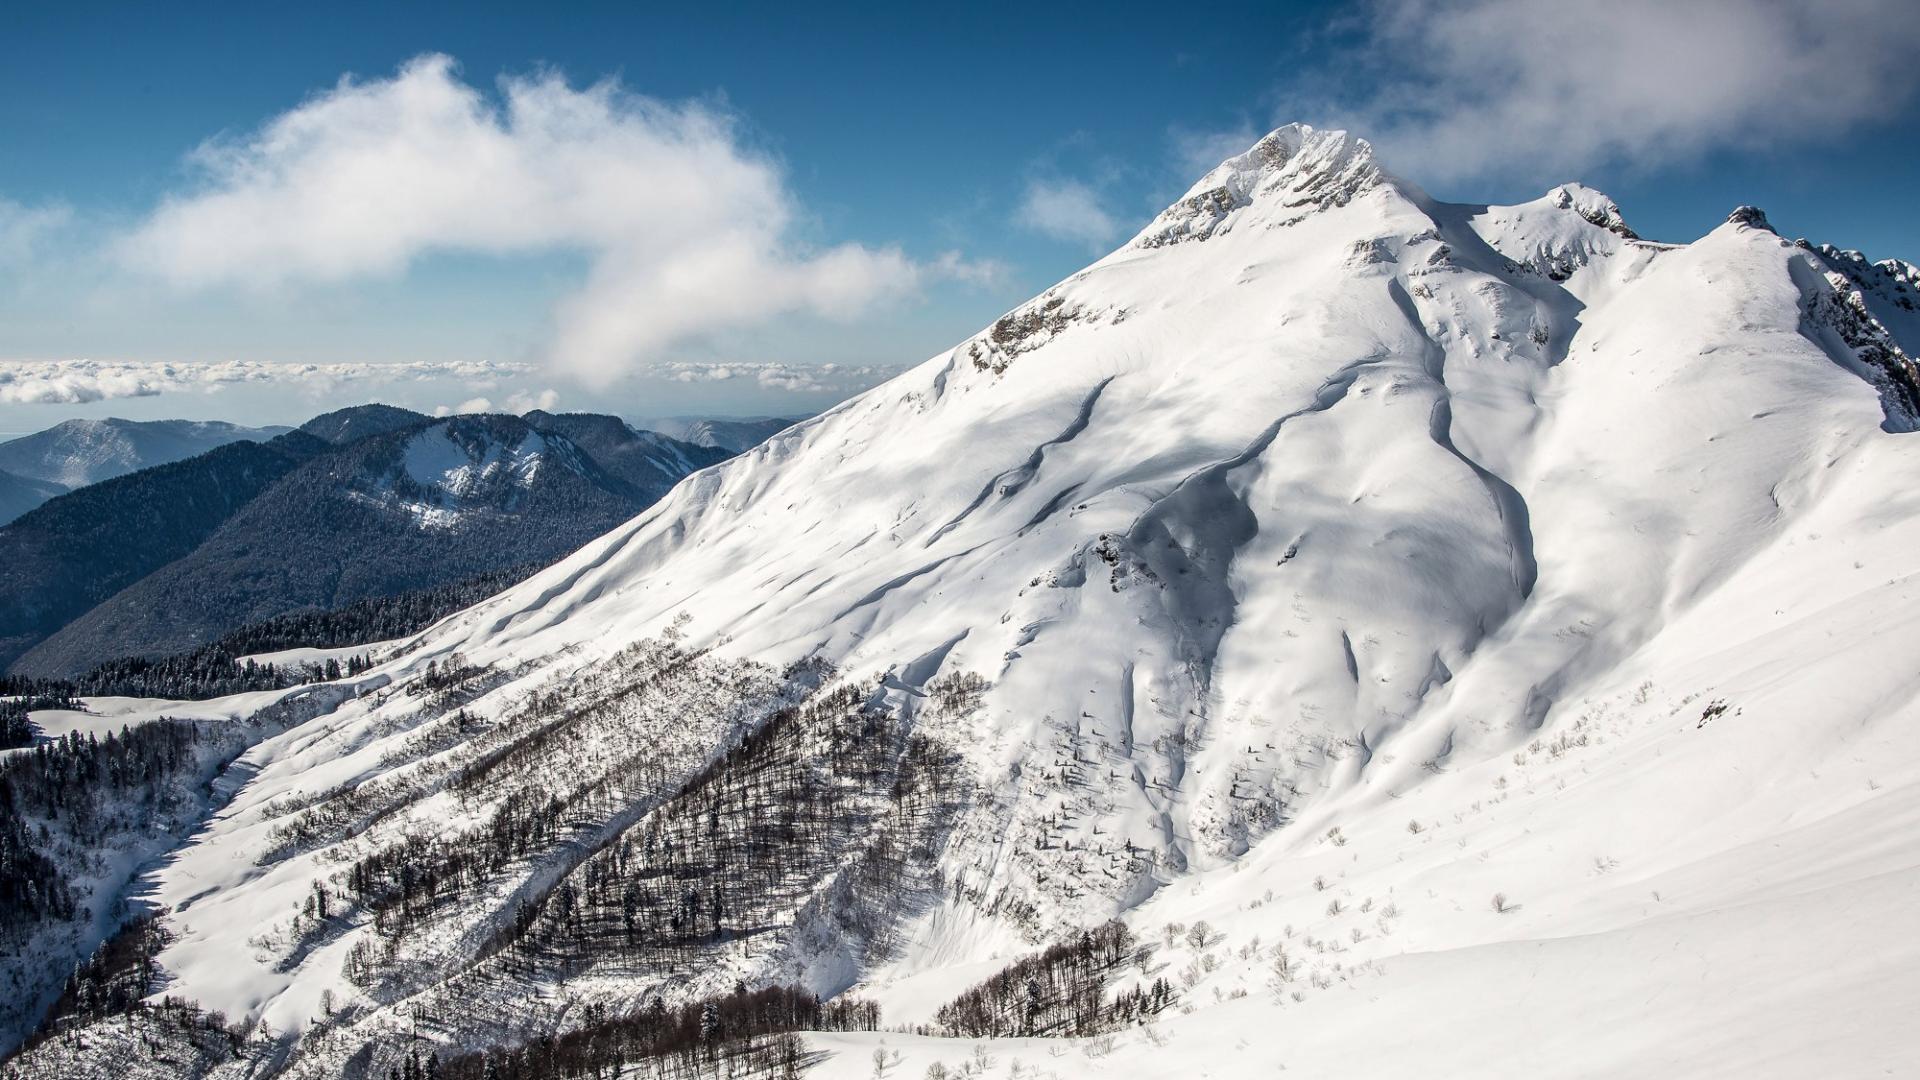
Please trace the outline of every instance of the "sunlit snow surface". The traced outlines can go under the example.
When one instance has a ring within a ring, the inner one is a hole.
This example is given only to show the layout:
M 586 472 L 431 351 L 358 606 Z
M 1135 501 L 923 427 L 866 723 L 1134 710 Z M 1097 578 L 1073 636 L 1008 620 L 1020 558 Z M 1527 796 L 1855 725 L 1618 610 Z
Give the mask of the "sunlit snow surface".
M 422 432 L 407 443 L 403 456 L 403 466 L 409 478 L 424 488 L 438 488 L 457 498 L 471 494 L 484 484 L 503 480 L 521 487 L 530 486 L 547 450 L 547 442 L 538 432 L 530 432 L 517 445 L 508 446 L 492 441 L 486 442 L 477 452 L 456 442 L 444 426 L 436 426 Z
M 1514 208 L 1438 204 L 1375 166 L 1363 142 L 1291 128 L 1216 171 L 1132 242 L 948 353 L 679 486 L 667 499 L 562 563 L 436 627 L 369 678 L 404 680 L 457 653 L 536 685 L 688 618 L 687 643 L 776 665 L 821 654 L 852 675 L 892 670 L 890 703 L 912 715 L 935 675 L 975 671 L 994 685 L 977 712 L 924 721 L 998 797 L 958 822 L 941 869 L 983 897 L 1024 899 L 1035 914 L 1017 921 L 951 898 L 917 918 L 905 949 L 882 963 L 809 969 L 822 990 L 854 983 L 907 1023 L 1038 943 L 1119 912 L 1155 941 L 1166 923 L 1205 919 L 1225 935 L 1173 1013 L 1112 1043 L 995 1042 L 996 1067 L 1068 1076 L 1327 1076 L 1864 1075 L 1911 1064 L 1920 998 L 1920 588 L 1920 453 L 1850 344 L 1811 314 L 1833 287 L 1825 255 L 1736 220 L 1683 247 L 1633 240 L 1604 196 L 1573 185 Z M 298 1033 L 324 990 L 352 994 L 339 970 L 353 934 L 291 962 L 249 939 L 298 903 L 321 863 L 295 858 L 258 873 L 268 804 L 379 776 L 405 701 L 368 696 L 255 749 L 258 774 L 209 830 L 151 876 L 152 898 L 173 908 L 168 992 Z M 902 1052 L 901 1077 L 972 1054 L 965 1041 L 832 1034 L 824 1076 L 867 1075 L 875 1045 Z M 464 464 L 422 450 L 407 463 L 452 488 Z M 1145 873 L 1114 873 L 1108 853 L 1126 841 L 1153 857 Z M 1271 980 L 1271 949 L 1283 944 L 1301 970 L 1292 983 Z M 1183 942 L 1160 953 L 1169 979 L 1198 958 Z M 503 707 L 510 682 L 471 708 Z

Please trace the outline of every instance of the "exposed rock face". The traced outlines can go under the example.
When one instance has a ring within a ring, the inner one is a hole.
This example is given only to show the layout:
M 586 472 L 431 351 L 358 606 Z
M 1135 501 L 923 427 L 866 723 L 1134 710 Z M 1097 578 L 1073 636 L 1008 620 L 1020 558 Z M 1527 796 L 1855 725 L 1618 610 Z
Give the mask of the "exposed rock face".
M 1571 209 L 1586 220 L 1625 239 L 1636 240 L 1640 238 L 1626 223 L 1619 207 L 1613 200 L 1602 193 L 1578 184 L 1568 184 L 1555 187 L 1547 195 L 1550 204 L 1559 209 Z
M 1729 224 L 1770 232 L 1775 232 L 1762 209 L 1752 206 L 1740 206 L 1731 213 L 1726 220 Z
M 1183 198 L 1163 212 L 1132 241 L 1134 247 L 1149 248 L 1206 239 L 1235 226 L 1240 213 L 1259 201 L 1265 209 L 1248 223 L 1277 228 L 1297 221 L 1310 212 L 1346 205 L 1381 182 L 1383 175 L 1374 162 L 1371 144 L 1341 131 L 1318 131 L 1305 125 L 1291 125 L 1267 135 L 1246 152 L 1228 160 L 1201 179 Z

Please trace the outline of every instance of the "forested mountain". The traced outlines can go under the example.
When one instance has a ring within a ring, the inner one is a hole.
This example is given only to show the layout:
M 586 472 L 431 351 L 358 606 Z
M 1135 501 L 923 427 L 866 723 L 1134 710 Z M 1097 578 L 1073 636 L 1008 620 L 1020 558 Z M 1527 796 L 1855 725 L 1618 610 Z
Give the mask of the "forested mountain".
M 1644 240 L 1605 194 L 1570 183 L 1514 206 L 1440 202 L 1385 168 L 1364 139 L 1289 125 L 1218 165 L 1128 243 L 913 370 L 677 485 L 664 499 L 526 580 L 435 623 L 367 672 L 273 698 L 245 751 L 207 787 L 209 810 L 159 815 L 157 837 L 86 801 L 87 776 L 164 809 L 227 754 L 235 725 L 100 744 L 68 739 L 4 759 L 22 825 L 3 837 L 21 910 L 0 958 L 59 942 L 73 966 L 16 964 L 16 999 L 61 1004 L 8 1069 L 14 1078 L 655 1077 L 932 1077 L 1888 1075 L 1907 1065 L 1920 986 L 1920 662 L 1920 447 L 1912 266 L 1863 260 L 1780 236 L 1748 206 L 1687 245 Z M 291 473 L 298 515 L 404 510 L 425 530 L 472 517 L 494 542 L 518 505 L 592 513 L 604 488 L 566 435 L 492 417 L 377 436 L 316 487 L 324 458 Z M 90 922 L 56 886 L 75 864 L 107 867 L 133 905 Z M 257 523 L 271 550 L 221 541 L 222 561 L 277 582 L 288 563 L 327 558 Z M 339 579 L 416 572 L 412 542 L 380 523 L 366 532 L 403 559 L 360 548 Z M 153 606 L 178 611 L 217 587 L 208 561 Z
M 427 422 L 430 418 L 423 413 L 379 403 L 371 403 L 341 409 L 314 417 L 298 429 L 335 445 L 345 445 L 369 437 L 409 428 Z
M 9 663 L 84 612 L 161 567 L 193 551 L 252 499 L 327 447 L 318 440 L 300 433 L 288 433 L 264 443 L 233 442 L 192 458 L 117 477 L 53 499 L 0 529 L 0 664 Z
M 659 461 L 644 489 L 601 467 L 592 454 L 558 433 L 544 433 L 520 417 L 488 415 L 424 421 L 355 441 L 314 458 L 280 478 L 196 546 L 80 616 L 19 657 L 12 670 L 36 676 L 72 676 L 119 657 L 171 655 L 204 645 L 241 626 L 297 610 L 325 610 L 556 559 L 627 518 L 666 489 L 659 478 L 711 452 L 690 447 L 670 459 L 644 458 L 629 446 L 608 443 L 621 469 Z
M 330 609 L 294 611 L 241 627 L 221 638 L 217 644 L 236 657 L 299 648 L 329 649 L 397 639 L 426 628 L 434 622 L 493 595 L 537 572 L 544 564 L 531 563 L 490 571 L 465 579 L 388 596 L 370 598 Z
M 28 745 L 32 741 L 26 718 L 32 708 L 84 708 L 84 698 L 107 696 L 193 701 L 235 694 L 285 688 L 358 674 L 368 666 L 373 649 L 349 653 L 342 664 L 339 658 L 255 662 L 260 654 L 369 645 L 401 638 L 524 579 L 542 567 L 535 563 L 484 573 L 471 578 L 391 596 L 375 597 L 330 610 L 301 610 L 244 626 L 209 644 L 187 652 L 154 658 L 134 656 L 107 661 L 69 679 L 0 674 L 0 697 L 14 695 L 12 705 L 0 700 L 0 747 Z
M 185 459 L 234 441 L 266 441 L 289 430 L 284 427 L 249 428 L 219 421 L 158 420 L 138 421 L 111 418 L 68 420 L 46 430 L 0 443 L 0 471 L 72 490 L 149 467 Z

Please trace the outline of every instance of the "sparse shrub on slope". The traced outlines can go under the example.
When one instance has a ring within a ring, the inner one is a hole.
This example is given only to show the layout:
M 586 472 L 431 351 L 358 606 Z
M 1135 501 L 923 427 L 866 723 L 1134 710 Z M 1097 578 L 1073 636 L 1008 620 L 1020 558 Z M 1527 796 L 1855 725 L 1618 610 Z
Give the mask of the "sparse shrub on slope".
M 1019 960 L 940 1007 L 934 1020 L 943 1034 L 975 1038 L 1049 1036 L 1076 1037 L 1094 1035 L 1139 1022 L 1167 1008 L 1173 1001 L 1172 989 L 1163 977 L 1110 996 L 1109 991 L 1117 977 L 1144 956 L 1130 930 L 1118 920 L 1114 920 Z
M 670 1008 L 657 998 L 642 1010 L 620 1016 L 595 1018 L 580 1028 L 520 1045 L 455 1056 L 434 1067 L 437 1080 L 546 1080 L 607 1074 L 636 1079 L 737 1076 L 798 1077 L 811 1062 L 802 1042 L 791 1033 L 802 1031 L 875 1031 L 879 1026 L 879 1008 L 871 1002 L 847 997 L 826 1002 L 803 990 L 780 986 L 752 991 L 740 987 L 732 994 Z M 419 1077 L 427 1075 L 426 1065 L 416 1065 Z
M 950 762 L 936 743 L 911 735 L 895 717 L 865 706 L 871 687 L 843 686 L 778 713 L 682 787 L 675 796 L 556 888 L 516 935 L 511 962 L 578 970 L 612 962 L 658 970 L 689 964 L 726 943 L 785 930 L 820 892 L 830 892 L 836 929 L 855 941 L 878 939 L 911 898 L 939 886 L 915 870 L 932 864 L 946 813 L 958 797 Z

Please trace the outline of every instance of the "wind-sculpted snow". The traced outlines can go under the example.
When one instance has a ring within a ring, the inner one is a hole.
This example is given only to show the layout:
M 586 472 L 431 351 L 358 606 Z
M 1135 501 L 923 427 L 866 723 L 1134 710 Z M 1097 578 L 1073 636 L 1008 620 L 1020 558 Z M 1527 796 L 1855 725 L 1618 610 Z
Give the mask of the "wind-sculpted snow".
M 993 477 L 958 515 L 934 532 L 925 542 L 929 546 L 946 535 L 993 497 L 1004 498 L 1019 494 L 1033 479 L 1043 463 L 1048 448 L 1069 442 L 1086 429 L 1101 395 L 1112 381 L 1110 377 L 1095 386 L 1065 429 L 1051 439 L 1039 444 L 1027 458 L 1017 466 Z M 1026 528 L 1038 523 L 1039 517 L 1028 521 Z
M 218 821 L 146 879 L 174 939 L 157 957 L 171 994 L 271 1026 L 242 1055 L 309 1076 L 398 1065 L 401 1046 L 500 1046 L 747 986 L 859 992 L 927 1036 L 832 1033 L 811 1040 L 836 1077 L 900 1051 L 902 1076 L 978 1058 L 937 1016 L 1023 1031 L 1003 971 L 1049 971 L 1075 954 L 1040 951 L 1117 917 L 1152 953 L 1068 1056 L 1046 1040 L 1000 1039 L 984 1056 L 1066 1076 L 1357 1074 L 1864 1073 L 1898 1060 L 1904 1012 L 1920 1005 L 1919 860 L 1904 838 L 1920 809 L 1916 458 L 1897 381 L 1915 346 L 1899 300 L 1912 275 L 1781 239 L 1748 213 L 1685 246 L 1641 241 L 1605 195 L 1570 184 L 1517 207 L 1441 204 L 1385 170 L 1360 139 L 1295 126 L 1226 162 L 1132 242 L 938 358 L 678 485 L 667 498 L 569 559 L 419 635 L 366 695 L 251 752 L 259 771 Z M 1698 1009 L 1725 1037 L 1691 1044 L 1669 1014 Z

